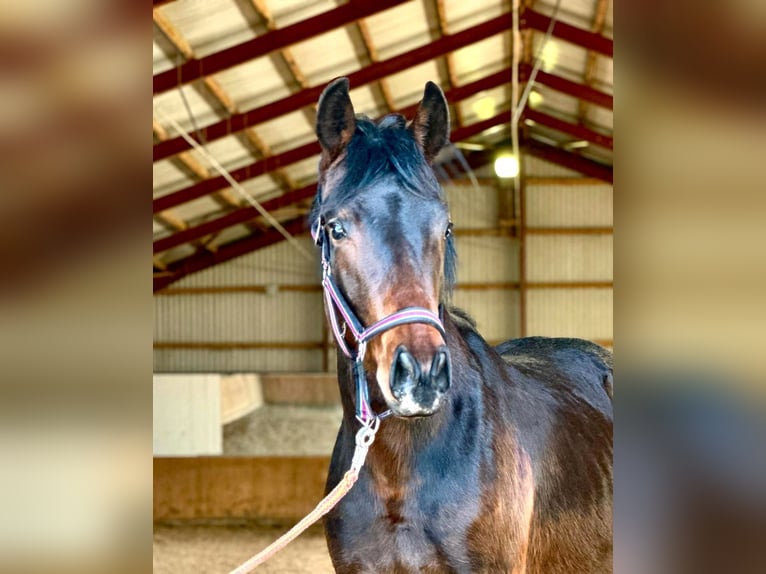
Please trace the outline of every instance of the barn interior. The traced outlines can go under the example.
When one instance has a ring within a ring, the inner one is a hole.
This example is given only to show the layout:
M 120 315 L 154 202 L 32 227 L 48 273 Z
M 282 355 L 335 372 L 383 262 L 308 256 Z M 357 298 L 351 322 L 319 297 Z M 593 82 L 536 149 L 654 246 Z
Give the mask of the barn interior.
M 154 520 L 155 572 L 228 572 L 306 514 L 322 496 L 327 467 L 340 416 L 334 343 L 324 316 L 318 257 L 308 233 L 307 217 L 316 188 L 319 147 L 314 130 L 317 99 L 329 80 L 348 76 L 355 110 L 374 119 L 395 111 L 411 116 L 429 79 L 440 85 L 450 105 L 451 143 L 437 158 L 433 168 L 449 199 L 458 252 L 458 280 L 453 302 L 475 317 L 481 334 L 492 343 L 529 335 L 579 337 L 612 347 L 613 243 L 613 4 L 611 0 L 472 0 L 381 0 L 376 2 L 323 0 L 154 0 L 153 15 Z M 264 572 L 332 572 L 321 529 L 316 527 L 260 569 Z

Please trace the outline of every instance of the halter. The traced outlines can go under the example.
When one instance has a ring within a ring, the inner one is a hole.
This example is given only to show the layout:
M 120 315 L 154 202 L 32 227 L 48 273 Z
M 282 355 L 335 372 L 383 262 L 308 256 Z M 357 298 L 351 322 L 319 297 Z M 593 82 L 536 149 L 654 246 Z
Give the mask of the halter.
M 391 414 L 390 409 L 376 416 L 369 405 L 369 391 L 363 365 L 367 344 L 373 338 L 397 326 L 414 323 L 422 323 L 434 327 L 446 338 L 446 334 L 440 316 L 427 309 L 420 307 L 407 307 L 391 314 L 365 328 L 351 308 L 332 277 L 332 270 L 330 262 L 329 243 L 323 226 L 323 222 L 320 217 L 311 230 L 313 241 L 321 248 L 322 280 L 324 299 L 333 333 L 338 346 L 347 357 L 353 360 L 353 368 L 357 398 L 356 405 L 356 417 L 363 425 L 367 425 L 376 418 L 383 419 Z M 356 352 L 349 348 L 345 339 L 347 327 L 357 344 Z M 339 326 L 338 312 L 343 319 L 343 326 Z

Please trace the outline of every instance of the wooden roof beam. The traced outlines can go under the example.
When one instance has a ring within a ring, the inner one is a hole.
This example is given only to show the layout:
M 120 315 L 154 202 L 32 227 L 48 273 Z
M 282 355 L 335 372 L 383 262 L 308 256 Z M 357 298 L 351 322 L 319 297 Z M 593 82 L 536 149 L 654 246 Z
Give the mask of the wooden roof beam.
M 308 158 L 319 153 L 319 144 L 315 141 L 303 145 L 273 156 L 264 158 L 253 163 L 231 171 L 231 177 L 240 182 L 245 181 L 270 172 L 274 170 Z M 228 183 L 223 176 L 217 176 L 194 184 L 186 188 L 176 191 L 153 200 L 153 212 L 155 213 L 228 187 Z M 484 90 L 490 89 L 507 83 L 510 76 L 510 67 L 465 85 L 448 90 L 445 94 L 448 100 L 454 103 L 463 100 Z M 409 116 L 415 112 L 416 104 L 398 111 L 404 115 Z
M 443 37 L 429 44 L 383 61 L 378 62 L 347 75 L 351 85 L 356 88 L 389 76 L 482 40 L 507 30 L 511 24 L 510 14 L 506 13 L 460 32 Z M 201 129 L 204 138 L 209 142 L 297 110 L 316 102 L 325 86 L 321 85 L 294 94 L 251 111 L 234 115 Z M 158 161 L 187 150 L 192 146 L 182 138 L 178 137 L 167 141 L 156 144 L 153 149 L 153 160 Z
M 594 33 L 602 33 L 605 26 L 609 0 L 598 0 L 596 11 L 592 24 L 591 29 Z M 583 79 L 583 83 L 589 87 L 592 83 L 594 78 L 598 56 L 596 52 L 589 50 L 587 54 L 586 65 Z M 578 113 L 579 121 L 581 124 L 586 120 L 589 103 L 585 101 L 580 101 L 578 105 Z
M 235 66 L 301 42 L 403 3 L 407 0 L 378 0 L 372 2 L 354 0 L 316 16 L 256 37 L 248 41 L 199 59 L 192 58 L 181 66 L 153 75 L 153 93 L 158 94 L 209 75 L 215 74 Z
M 429 7 L 435 11 L 437 20 L 439 24 L 439 32 L 441 36 L 448 35 L 449 29 L 444 4 L 444 0 L 430 0 L 431 4 L 426 5 L 427 11 Z M 448 52 L 444 57 L 449 88 L 455 87 L 459 85 L 454 69 L 453 54 Z M 460 106 L 453 104 L 453 108 L 455 113 L 454 123 L 459 126 L 464 124 L 464 119 Z
M 367 24 L 362 20 L 358 20 L 356 24 L 362 39 L 363 45 L 367 54 L 368 58 L 371 63 L 379 62 L 380 58 L 372 42 Z M 384 101 L 389 112 L 393 112 L 396 108 L 395 103 L 387 82 L 383 79 L 379 79 L 377 83 Z

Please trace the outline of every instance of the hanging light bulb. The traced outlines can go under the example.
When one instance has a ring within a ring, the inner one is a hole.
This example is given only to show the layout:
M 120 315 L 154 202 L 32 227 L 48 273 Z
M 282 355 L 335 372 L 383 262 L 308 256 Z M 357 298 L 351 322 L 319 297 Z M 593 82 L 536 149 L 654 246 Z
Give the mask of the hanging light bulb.
M 520 168 L 518 158 L 512 154 L 507 152 L 502 152 L 496 158 L 494 164 L 494 169 L 497 176 L 501 178 L 513 178 L 517 176 Z

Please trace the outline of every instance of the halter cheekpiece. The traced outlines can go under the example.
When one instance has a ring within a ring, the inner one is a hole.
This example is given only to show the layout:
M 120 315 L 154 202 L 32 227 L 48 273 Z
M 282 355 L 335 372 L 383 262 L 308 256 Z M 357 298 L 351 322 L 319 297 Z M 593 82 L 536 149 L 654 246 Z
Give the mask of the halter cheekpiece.
M 363 425 L 367 425 L 376 418 L 383 419 L 391 414 L 390 409 L 376 416 L 369 403 L 369 391 L 363 364 L 367 344 L 370 340 L 388 330 L 404 324 L 421 323 L 429 325 L 437 329 L 442 335 L 446 336 L 441 318 L 430 310 L 420 307 L 406 307 L 387 316 L 368 327 L 364 327 L 349 305 L 333 278 L 330 260 L 330 246 L 321 216 L 311 228 L 313 242 L 320 247 L 321 253 L 323 294 L 332 330 L 338 346 L 343 353 L 354 362 L 353 367 L 357 398 L 356 405 L 356 417 Z M 356 350 L 350 349 L 345 339 L 347 327 L 357 344 Z M 339 325 L 338 312 L 343 320 L 343 326 Z

